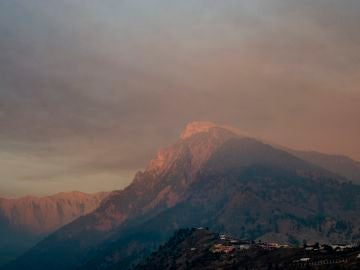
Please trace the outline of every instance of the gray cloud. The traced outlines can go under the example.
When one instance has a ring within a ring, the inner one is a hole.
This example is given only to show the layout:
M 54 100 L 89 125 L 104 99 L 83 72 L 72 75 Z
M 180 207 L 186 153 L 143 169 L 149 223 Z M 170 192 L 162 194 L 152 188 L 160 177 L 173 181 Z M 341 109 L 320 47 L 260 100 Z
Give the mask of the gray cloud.
M 0 5 L 0 151 L 5 154 L 0 156 L 0 195 L 14 195 L 26 192 L 45 193 L 77 188 L 87 191 L 103 189 L 121 188 L 127 184 L 136 170 L 143 168 L 158 148 L 166 145 L 175 140 L 183 126 L 189 121 L 202 119 L 235 125 L 249 133 L 292 147 L 344 154 L 360 159 L 359 127 L 360 103 L 360 36 L 358 32 L 360 21 L 360 3 L 354 0 L 303 0 L 185 1 L 124 1 L 38 0 L 3 0 Z

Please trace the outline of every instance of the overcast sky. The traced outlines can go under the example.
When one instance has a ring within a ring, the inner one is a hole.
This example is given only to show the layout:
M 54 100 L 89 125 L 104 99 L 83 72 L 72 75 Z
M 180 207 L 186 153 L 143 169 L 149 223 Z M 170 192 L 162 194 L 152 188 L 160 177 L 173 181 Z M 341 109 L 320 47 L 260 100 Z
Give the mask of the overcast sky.
M 127 185 L 137 170 L 142 169 L 159 148 L 175 141 L 187 122 L 194 120 L 206 120 L 233 125 L 249 133 L 292 148 L 344 154 L 360 160 L 360 0 L 185 0 L 60 0 L 0 0 L 0 196 L 40 195 L 72 190 L 93 191 L 119 189 Z

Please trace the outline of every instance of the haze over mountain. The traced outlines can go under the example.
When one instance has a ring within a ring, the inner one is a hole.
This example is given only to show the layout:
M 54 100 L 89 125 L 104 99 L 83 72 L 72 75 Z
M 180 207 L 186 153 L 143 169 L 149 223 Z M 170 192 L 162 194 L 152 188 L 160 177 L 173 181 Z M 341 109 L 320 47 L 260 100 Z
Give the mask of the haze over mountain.
M 87 194 L 79 192 L 71 192 L 67 193 L 59 193 L 52 196 L 40 197 L 29 196 L 15 199 L 10 199 L 0 198 L 0 264 L 13 258 L 25 251 L 47 235 L 66 224 L 71 222 L 80 216 L 85 215 L 93 211 L 99 206 L 101 202 L 108 194 L 104 192 L 93 194 Z
M 355 183 L 360 184 L 360 162 L 352 159 L 346 156 L 340 155 L 333 155 L 325 154 L 313 151 L 298 151 L 290 150 L 290 152 L 299 157 L 317 165 L 325 168 L 333 172 L 343 176 Z
M 237 133 L 234 129 L 201 122 L 194 122 L 187 126 L 177 142 L 158 152 L 157 156 L 149 162 L 145 171 L 137 173 L 132 183 L 123 190 L 111 193 L 103 203 L 93 212 L 76 220 L 52 234 L 5 269 L 76 269 L 126 269 L 148 254 L 167 239 L 175 230 L 181 227 L 207 226 L 216 231 L 224 231 L 254 240 L 260 238 L 294 244 L 300 243 L 303 239 L 328 242 L 360 240 L 360 186 L 351 184 L 346 178 L 263 142 Z
M 194 0 L 180 1 L 158 0 L 83 0 L 0 0 L 0 176 L 0 196 L 48 195 L 62 191 L 79 190 L 85 192 L 109 191 L 127 187 L 136 171 L 143 168 L 159 147 L 170 144 L 185 124 L 194 119 L 206 119 L 239 127 L 248 133 L 291 148 L 346 155 L 360 161 L 360 105 L 359 77 L 360 63 L 359 44 L 360 0 Z
M 6 270 L 64 270 L 129 269 L 168 240 L 175 230 L 185 227 L 207 227 L 215 233 L 228 232 L 238 237 L 297 245 L 304 240 L 324 242 L 354 242 L 360 239 L 360 90 L 360 0 L 174 0 L 0 0 L 0 262 Z

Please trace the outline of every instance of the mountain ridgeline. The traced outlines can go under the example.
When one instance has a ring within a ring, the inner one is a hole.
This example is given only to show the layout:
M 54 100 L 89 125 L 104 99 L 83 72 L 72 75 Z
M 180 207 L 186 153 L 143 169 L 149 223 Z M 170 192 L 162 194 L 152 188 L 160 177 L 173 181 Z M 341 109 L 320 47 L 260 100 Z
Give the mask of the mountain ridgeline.
M 5 263 L 26 251 L 47 235 L 66 224 L 71 222 L 80 216 L 85 215 L 95 210 L 108 193 L 104 192 L 89 194 L 78 192 L 71 192 L 67 193 L 59 193 L 51 196 L 41 197 L 27 197 L 11 199 L 0 198 L 0 265 Z
M 344 176 L 298 156 L 255 139 L 240 135 L 232 129 L 216 126 L 210 123 L 195 122 L 188 125 L 178 141 L 166 149 L 159 152 L 149 164 L 144 172 L 137 173 L 132 183 L 126 189 L 111 193 L 95 211 L 74 221 L 55 232 L 4 269 L 53 269 L 57 270 L 74 269 L 128 269 L 140 261 L 168 239 L 176 229 L 186 227 L 208 227 L 217 232 L 227 232 L 240 238 L 257 239 L 293 244 L 298 244 L 304 240 L 324 242 L 352 242 L 360 239 L 360 186 L 353 184 Z

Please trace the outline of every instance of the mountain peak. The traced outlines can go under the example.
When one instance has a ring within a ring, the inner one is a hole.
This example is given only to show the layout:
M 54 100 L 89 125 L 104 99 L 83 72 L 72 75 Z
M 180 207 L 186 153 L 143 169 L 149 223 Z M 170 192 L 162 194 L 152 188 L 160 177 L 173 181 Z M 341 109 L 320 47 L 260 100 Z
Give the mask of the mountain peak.
M 220 146 L 226 141 L 231 138 L 239 136 L 236 132 L 226 126 L 220 125 L 211 122 L 197 121 L 188 124 L 182 133 L 178 142 L 168 147 L 159 151 L 158 152 L 155 158 L 150 161 L 145 171 L 155 173 L 158 175 L 170 169 L 172 165 L 176 164 L 180 160 L 190 160 L 191 173 L 195 173 L 206 160 L 211 156 L 212 152 Z M 194 136 L 201 134 L 205 136 Z
M 196 134 L 201 133 L 205 133 L 209 132 L 212 128 L 218 128 L 229 131 L 230 132 L 237 135 L 238 136 L 247 137 L 251 137 L 245 132 L 239 129 L 232 126 L 226 125 L 220 125 L 213 122 L 207 121 L 195 121 L 188 123 L 184 130 L 181 134 L 180 139 L 185 140 L 191 137 Z
M 208 132 L 211 128 L 219 126 L 211 122 L 205 121 L 195 121 L 190 123 L 189 123 L 184 130 L 181 135 L 180 138 L 184 140 L 194 135 L 195 134 L 204 132 Z

